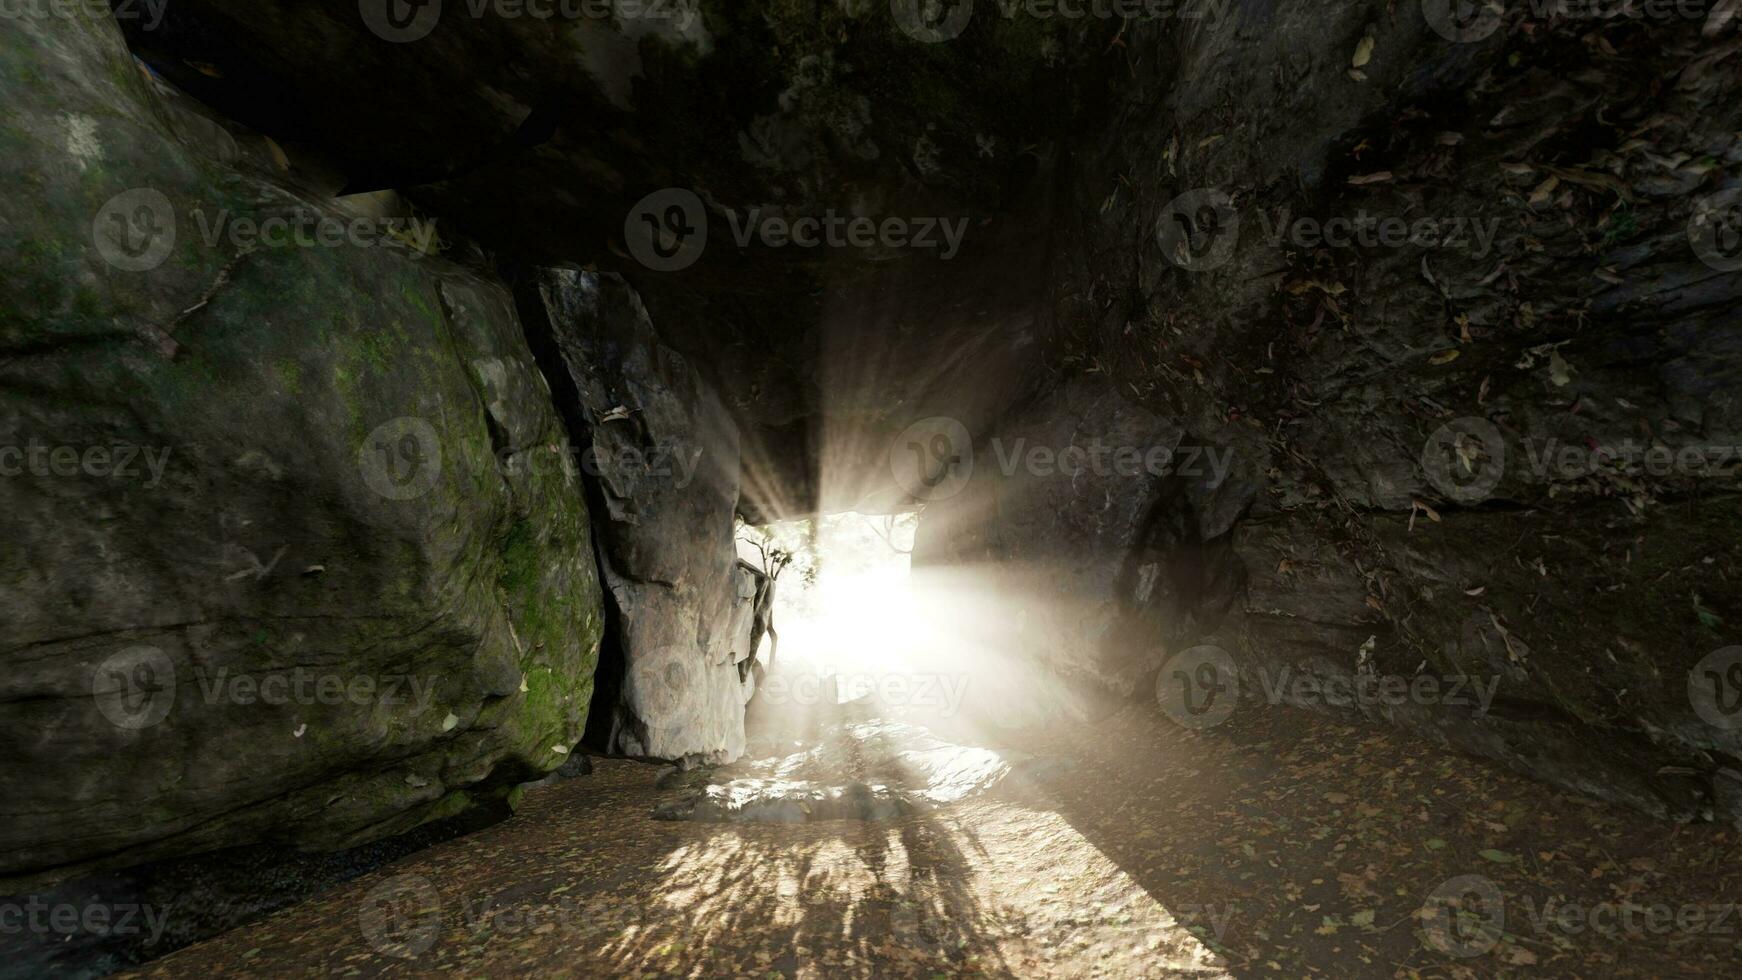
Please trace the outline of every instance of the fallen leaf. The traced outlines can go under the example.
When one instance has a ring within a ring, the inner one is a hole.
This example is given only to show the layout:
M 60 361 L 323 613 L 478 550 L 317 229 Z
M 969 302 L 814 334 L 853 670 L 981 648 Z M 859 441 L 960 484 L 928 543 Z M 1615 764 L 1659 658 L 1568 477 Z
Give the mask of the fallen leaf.
M 1370 62 L 1376 45 L 1375 35 L 1367 34 L 1358 43 L 1351 61 L 1352 66 L 1356 68 L 1364 67 Z
M 1563 387 L 1570 383 L 1570 366 L 1560 354 L 1558 349 L 1550 351 L 1550 379 L 1556 387 Z

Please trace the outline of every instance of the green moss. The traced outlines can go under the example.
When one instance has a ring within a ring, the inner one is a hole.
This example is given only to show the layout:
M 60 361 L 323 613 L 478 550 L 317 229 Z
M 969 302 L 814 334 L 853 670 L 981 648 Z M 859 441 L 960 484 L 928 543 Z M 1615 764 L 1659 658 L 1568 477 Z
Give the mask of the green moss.
M 389 371 L 391 357 L 395 344 L 391 338 L 382 333 L 374 332 L 365 332 L 360 341 L 359 346 L 361 359 L 379 374 L 385 374 Z
M 276 362 L 275 369 L 280 381 L 281 390 L 285 395 L 294 396 L 301 393 L 301 371 L 300 366 L 296 361 L 288 358 Z

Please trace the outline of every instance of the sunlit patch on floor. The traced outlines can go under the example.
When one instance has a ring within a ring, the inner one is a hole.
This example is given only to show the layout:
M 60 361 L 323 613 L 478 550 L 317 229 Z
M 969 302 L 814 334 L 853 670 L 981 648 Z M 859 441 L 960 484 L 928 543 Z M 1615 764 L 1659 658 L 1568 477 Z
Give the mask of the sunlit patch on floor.
M 692 791 L 657 808 L 655 819 L 709 822 L 799 823 L 835 819 L 886 820 L 963 800 L 997 786 L 1012 770 L 1011 760 L 991 749 L 950 743 L 922 728 L 898 722 L 873 720 L 857 723 L 838 723 L 822 728 L 817 745 L 784 756 L 747 760 L 733 765 L 676 776 L 674 782 Z
M 832 968 L 877 962 L 896 967 L 969 967 L 994 973 L 1060 970 L 1099 962 L 1144 963 L 1144 976 L 1228 977 L 1224 961 L 1200 939 L 1227 928 L 1226 914 L 1210 908 L 1170 909 L 1155 899 L 1056 813 L 1012 803 L 976 804 L 972 823 L 953 819 L 872 826 L 862 835 L 783 845 L 722 834 L 676 848 L 662 864 L 661 916 L 692 923 L 695 943 L 735 943 L 734 926 L 748 915 L 793 938 L 795 977 L 828 977 Z M 626 969 L 640 962 L 641 946 L 626 935 L 619 954 Z

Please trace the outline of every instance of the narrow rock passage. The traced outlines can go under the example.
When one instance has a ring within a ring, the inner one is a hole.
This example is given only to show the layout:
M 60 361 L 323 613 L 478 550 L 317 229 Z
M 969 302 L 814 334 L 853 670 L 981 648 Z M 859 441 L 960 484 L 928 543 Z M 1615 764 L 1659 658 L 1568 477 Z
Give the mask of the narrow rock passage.
M 651 820 L 651 810 L 683 792 L 655 788 L 655 766 L 604 759 L 594 775 L 533 793 L 511 821 L 423 852 L 302 905 L 155 962 L 143 976 L 324 975 L 782 976 L 1455 977 L 1530 975 L 1673 977 L 1726 974 L 1742 953 L 1737 832 L 1708 824 L 1674 827 L 1536 784 L 1462 755 L 1430 749 L 1412 737 L 1281 708 L 1199 735 L 1137 707 L 1017 749 L 1050 761 L 1005 781 L 990 795 L 884 822 L 708 824 Z M 1456 909 L 1436 903 L 1449 881 L 1471 887 Z

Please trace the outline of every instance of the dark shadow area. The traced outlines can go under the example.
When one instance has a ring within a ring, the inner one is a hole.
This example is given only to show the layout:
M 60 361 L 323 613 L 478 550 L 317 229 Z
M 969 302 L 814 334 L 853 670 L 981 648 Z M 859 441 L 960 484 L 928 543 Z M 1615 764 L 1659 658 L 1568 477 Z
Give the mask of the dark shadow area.
M 1631 810 L 1553 789 L 1494 765 L 1358 719 L 1332 718 L 1289 707 L 1245 709 L 1224 725 L 1196 733 L 1180 727 L 1145 705 L 1111 706 L 1102 721 L 1047 740 L 1071 765 L 1038 770 L 1027 787 L 1226 961 L 1233 976 L 1317 975 L 1333 967 L 1339 976 L 1460 977 L 1515 975 L 1678 977 L 1723 974 L 1742 952 L 1742 924 L 1734 921 L 1742 891 L 1738 834 L 1711 824 L 1671 826 Z M 1495 900 L 1461 893 L 1443 923 L 1424 914 L 1450 882 L 1468 876 L 1483 880 Z
M 425 825 L 407 833 L 334 853 L 306 853 L 272 845 L 235 848 L 70 880 L 32 893 L 0 897 L 0 907 L 22 909 L 22 929 L 0 931 L 0 979 L 19 980 L 50 975 L 78 980 L 99 977 L 140 965 L 197 942 L 255 922 L 276 911 L 303 902 L 368 873 L 437 844 L 456 840 L 506 820 L 512 812 L 499 800 L 492 806 L 475 808 L 462 815 Z M 57 909 L 77 909 L 80 920 L 69 930 Z

